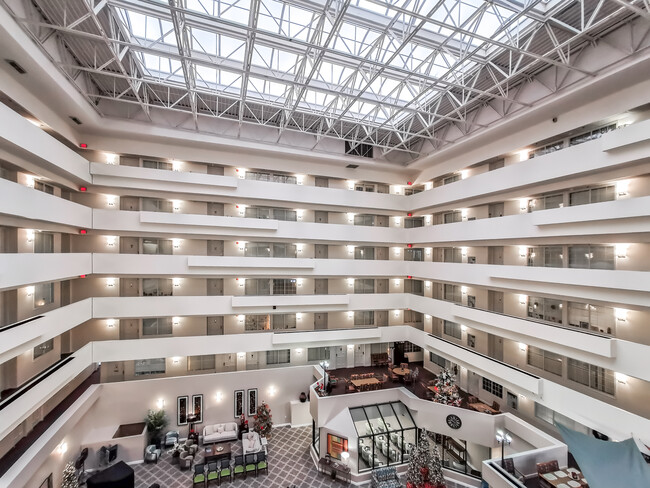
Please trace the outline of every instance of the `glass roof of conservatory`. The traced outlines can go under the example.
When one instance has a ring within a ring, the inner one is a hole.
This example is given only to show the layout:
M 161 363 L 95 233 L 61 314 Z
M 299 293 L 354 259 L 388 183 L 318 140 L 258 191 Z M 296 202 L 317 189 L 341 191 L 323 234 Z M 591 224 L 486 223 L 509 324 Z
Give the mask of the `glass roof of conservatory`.
M 199 117 L 213 117 L 274 128 L 280 137 L 285 130 L 317 135 L 316 140 L 330 138 L 374 145 L 386 152 L 399 151 L 416 157 L 424 140 L 440 147 L 445 144 L 445 129 L 452 125 L 468 132 L 481 127 L 470 114 L 494 100 L 520 108 L 528 105 L 516 99 L 516 87 L 550 66 L 559 66 L 582 77 L 594 74 L 575 67 L 573 52 L 634 13 L 612 0 L 259 0 L 106 0 L 91 8 L 86 0 L 33 0 L 45 24 L 54 26 L 74 59 L 59 63 L 62 70 L 82 70 L 93 83 L 76 85 L 101 112 L 100 102 L 136 105 L 150 118 L 153 110 L 163 109 L 192 113 L 197 131 Z

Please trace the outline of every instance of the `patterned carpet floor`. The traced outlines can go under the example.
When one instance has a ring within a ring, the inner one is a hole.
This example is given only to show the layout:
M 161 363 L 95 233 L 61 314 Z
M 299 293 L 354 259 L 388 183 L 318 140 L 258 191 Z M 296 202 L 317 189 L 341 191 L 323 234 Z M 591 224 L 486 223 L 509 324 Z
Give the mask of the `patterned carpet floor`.
M 321 488 L 337 486 L 345 486 L 339 482 L 334 481 L 319 473 L 310 457 L 311 427 L 292 428 L 288 427 L 281 427 L 273 429 L 273 437 L 269 440 L 268 447 L 269 469 L 267 474 L 261 474 L 257 477 L 251 476 L 245 479 L 239 477 L 232 483 L 224 482 L 222 486 L 236 488 L 292 488 L 295 484 L 295 488 Z M 161 488 L 185 488 L 192 487 L 192 476 L 193 470 L 181 471 L 178 466 L 170 463 L 172 456 L 165 451 L 157 464 L 142 464 L 134 466 L 136 481 L 135 488 L 147 488 L 154 483 L 159 483 Z M 233 455 L 241 454 L 242 450 L 241 440 L 231 444 L 231 448 Z M 199 463 L 203 462 L 203 454 L 201 448 L 195 460 Z

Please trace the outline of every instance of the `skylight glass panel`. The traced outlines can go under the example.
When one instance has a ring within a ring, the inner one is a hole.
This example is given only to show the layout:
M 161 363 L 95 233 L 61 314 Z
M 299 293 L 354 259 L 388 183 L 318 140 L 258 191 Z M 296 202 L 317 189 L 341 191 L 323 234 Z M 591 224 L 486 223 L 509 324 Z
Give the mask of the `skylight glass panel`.
M 258 19 L 258 29 L 277 33 L 286 37 L 296 39 L 303 41 L 308 41 L 311 37 L 320 15 L 314 12 L 281 2 L 273 0 L 263 0 L 260 4 L 260 11 Z M 326 22 L 325 29 L 327 33 L 329 23 Z
M 205 88 L 233 95 L 240 95 L 242 79 L 241 81 L 241 75 L 234 73 L 209 67 L 196 65 L 196 87 Z
M 272 102 L 284 102 L 288 88 L 287 84 L 276 82 L 254 77 L 249 77 L 247 89 L 247 97 L 257 98 Z
M 299 56 L 297 54 L 263 45 L 259 43 L 255 43 L 252 56 L 251 63 L 255 66 L 257 66 L 286 73 L 295 73 L 296 68 Z
M 146 15 L 126 9 L 120 9 L 120 17 L 133 37 L 147 40 L 148 41 L 160 42 L 171 45 L 177 46 L 176 37 L 172 23 L 154 16 Z
M 352 54 L 360 57 L 366 56 L 370 49 L 373 42 L 375 42 L 381 33 L 352 24 L 348 22 L 343 22 L 340 28 L 333 47 L 336 50 Z
M 193 11 L 227 20 L 241 24 L 248 24 L 248 20 L 250 7 L 250 0 L 186 0 L 188 9 Z
M 181 62 L 177 60 L 162 56 L 159 56 L 146 53 L 139 53 L 140 58 L 149 75 L 154 77 L 167 79 L 184 82 L 182 67 Z

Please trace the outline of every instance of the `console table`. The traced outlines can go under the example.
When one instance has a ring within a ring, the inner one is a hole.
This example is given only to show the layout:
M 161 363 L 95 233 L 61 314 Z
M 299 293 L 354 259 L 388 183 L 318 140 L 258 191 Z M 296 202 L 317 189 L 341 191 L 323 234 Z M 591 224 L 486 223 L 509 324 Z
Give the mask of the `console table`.
M 323 473 L 329 476 L 333 479 L 340 479 L 350 485 L 351 479 L 351 472 L 349 467 L 339 462 L 328 462 L 328 460 L 324 458 L 319 459 L 318 468 L 319 472 Z

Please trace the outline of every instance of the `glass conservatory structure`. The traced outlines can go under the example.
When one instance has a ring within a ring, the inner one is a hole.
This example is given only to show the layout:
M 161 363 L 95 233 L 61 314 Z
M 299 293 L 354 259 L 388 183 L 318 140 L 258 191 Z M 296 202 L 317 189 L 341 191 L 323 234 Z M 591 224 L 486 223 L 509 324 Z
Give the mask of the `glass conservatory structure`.
M 417 427 L 408 408 L 401 401 L 382 404 L 350 408 L 350 413 L 358 435 L 358 472 L 366 471 L 377 467 L 407 463 L 411 453 L 417 441 Z

